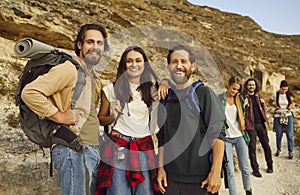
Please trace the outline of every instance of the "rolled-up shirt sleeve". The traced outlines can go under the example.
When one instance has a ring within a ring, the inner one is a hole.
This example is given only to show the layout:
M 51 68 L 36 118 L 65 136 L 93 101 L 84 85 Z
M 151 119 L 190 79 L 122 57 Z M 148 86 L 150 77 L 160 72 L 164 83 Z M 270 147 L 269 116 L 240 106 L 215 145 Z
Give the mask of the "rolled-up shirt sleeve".
M 40 117 L 45 118 L 49 117 L 56 113 L 59 110 L 63 112 L 68 109 L 71 105 L 72 96 L 74 87 L 77 79 L 77 71 L 75 66 L 71 62 L 67 61 L 65 63 L 55 66 L 47 73 L 38 77 L 37 79 L 26 85 L 22 91 L 21 96 L 22 99 L 28 107 Z

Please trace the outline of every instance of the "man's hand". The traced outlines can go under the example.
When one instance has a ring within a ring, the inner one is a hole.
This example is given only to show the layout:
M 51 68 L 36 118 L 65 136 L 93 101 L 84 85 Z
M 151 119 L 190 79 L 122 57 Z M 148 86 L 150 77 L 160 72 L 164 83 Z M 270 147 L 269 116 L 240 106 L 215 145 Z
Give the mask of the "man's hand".
M 224 141 L 217 139 L 213 139 L 213 145 L 212 149 L 213 153 L 213 160 L 211 168 L 207 178 L 202 182 L 201 187 L 202 188 L 206 187 L 207 192 L 216 193 L 218 192 L 221 186 L 221 177 L 222 163 L 224 155 Z
M 53 121 L 61 124 L 70 125 L 75 125 L 78 121 L 81 114 L 81 111 L 79 109 L 71 110 L 73 109 L 69 109 L 64 112 L 57 111 L 54 115 L 50 116 L 49 119 Z
M 217 173 L 211 171 L 206 179 L 206 180 L 203 181 L 201 185 L 201 188 L 205 188 L 206 187 L 207 192 L 209 192 L 213 194 L 218 192 L 220 190 L 221 186 L 221 175 Z
M 163 194 L 167 191 L 166 190 L 165 188 L 167 187 L 167 176 L 165 171 L 163 167 L 159 167 L 158 170 L 157 182 L 158 182 L 159 191 Z
M 160 83 L 158 90 L 158 97 L 159 101 L 161 99 L 165 99 L 168 93 L 168 91 L 169 87 L 170 89 L 168 80 L 162 80 Z

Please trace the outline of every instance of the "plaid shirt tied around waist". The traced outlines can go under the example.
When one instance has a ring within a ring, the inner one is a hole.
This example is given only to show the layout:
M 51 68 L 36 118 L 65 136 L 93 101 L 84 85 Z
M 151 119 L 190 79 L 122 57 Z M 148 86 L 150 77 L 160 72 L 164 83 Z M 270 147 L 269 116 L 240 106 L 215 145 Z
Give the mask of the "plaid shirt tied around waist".
M 101 188 L 108 187 L 112 185 L 112 177 L 114 169 L 113 165 L 114 163 L 114 153 L 117 147 L 125 147 L 129 150 L 129 154 L 126 158 L 127 162 L 126 167 L 126 176 L 129 183 L 131 187 L 134 187 L 145 180 L 145 179 L 142 173 L 138 155 L 138 152 L 141 151 L 146 152 L 147 159 L 147 163 L 150 173 L 150 178 L 153 185 L 154 193 L 155 194 L 157 193 L 158 189 L 156 178 L 156 160 L 154 150 L 154 146 L 153 141 L 150 135 L 136 140 L 132 140 L 128 141 L 121 137 L 114 135 L 110 134 L 109 136 L 110 140 L 106 141 L 101 159 L 103 160 L 100 166 L 98 177 L 98 184 L 96 192 L 96 195 L 100 195 Z

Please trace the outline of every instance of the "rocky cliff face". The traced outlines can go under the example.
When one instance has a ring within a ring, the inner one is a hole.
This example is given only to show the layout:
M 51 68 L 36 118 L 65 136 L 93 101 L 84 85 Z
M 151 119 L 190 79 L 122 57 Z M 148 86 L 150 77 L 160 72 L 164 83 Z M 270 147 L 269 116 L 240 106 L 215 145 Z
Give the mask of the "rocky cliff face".
M 62 0 L 51 1 L 37 0 L 17 0 L 13 1 L 4 0 L 0 2 L 0 60 L 0 83 L 1 87 L 0 98 L 1 115 L 0 134 L 0 194 L 60 194 L 56 179 L 49 178 L 49 154 L 47 150 L 45 158 L 39 149 L 28 141 L 18 126 L 17 110 L 14 104 L 13 96 L 20 72 L 26 61 L 15 56 L 13 48 L 16 41 L 24 37 L 30 37 L 60 48 L 73 49 L 73 43 L 79 26 L 86 23 L 99 23 L 109 31 L 111 50 L 104 60 L 105 67 L 97 67 L 105 85 L 106 81 L 113 80 L 116 73 L 116 64 L 123 49 L 131 44 L 139 44 L 145 46 L 155 70 L 159 76 L 167 76 L 165 56 L 168 47 L 175 42 L 181 41 L 191 44 L 199 51 L 200 67 L 195 76 L 203 79 L 217 89 L 223 86 L 223 82 L 233 75 L 238 75 L 244 78 L 256 73 L 267 74 L 266 78 L 274 74 L 283 75 L 289 82 L 296 93 L 299 88 L 300 36 L 285 36 L 266 32 L 250 18 L 217 10 L 212 8 L 192 5 L 185 0 L 170 0 L 165 2 L 157 0 L 136 1 L 132 0 L 98 0 L 90 1 L 74 0 L 70 1 Z M 268 79 L 261 78 L 267 89 L 269 84 Z
M 112 34 L 122 30 L 138 26 L 146 26 L 169 27 L 188 34 L 201 43 L 206 47 L 221 70 L 225 79 L 235 74 L 245 77 L 250 76 L 250 68 L 270 72 L 277 72 L 286 76 L 287 80 L 297 88 L 298 88 L 297 78 L 299 67 L 300 36 L 287 36 L 269 33 L 264 31 L 251 18 L 229 13 L 219 11 L 219 10 L 207 7 L 194 6 L 185 0 L 172 0 L 167 2 L 162 2 L 154 0 L 148 1 L 135 1 L 131 0 L 127 1 L 117 0 L 104 1 L 98 0 L 92 2 L 76 0 L 74 1 L 25 1 L 17 0 L 13 2 L 5 0 L 1 2 L 0 27 L 0 34 L 3 38 L 15 41 L 24 36 L 29 36 L 55 46 L 72 49 L 74 38 L 80 25 L 91 22 L 101 24 Z M 125 40 L 125 35 L 121 35 L 119 41 Z

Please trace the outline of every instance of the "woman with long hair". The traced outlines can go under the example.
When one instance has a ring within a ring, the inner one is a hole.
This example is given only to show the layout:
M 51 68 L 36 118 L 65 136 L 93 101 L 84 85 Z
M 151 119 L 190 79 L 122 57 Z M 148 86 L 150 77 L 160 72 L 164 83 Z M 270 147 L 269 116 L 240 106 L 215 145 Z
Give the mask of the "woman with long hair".
M 234 76 L 229 79 L 228 84 L 227 91 L 224 93 L 219 95 L 220 100 L 226 116 L 226 121 L 229 127 L 226 129 L 225 146 L 228 163 L 227 170 L 229 193 L 231 195 L 237 195 L 234 172 L 233 153 L 234 146 L 236 151 L 238 162 L 239 168 L 242 174 L 243 185 L 247 195 L 252 194 L 250 178 L 250 171 L 248 163 L 248 148 L 249 136 L 245 130 L 245 123 L 243 114 L 242 105 L 238 93 L 240 93 L 242 89 L 242 83 L 240 77 Z
M 100 168 L 99 174 L 98 195 L 101 188 L 107 188 L 106 194 L 110 195 L 139 194 L 147 195 L 154 194 L 153 184 L 155 173 L 155 157 L 153 141 L 151 135 L 157 132 L 158 128 L 155 122 L 155 113 L 158 104 L 157 89 L 155 84 L 158 79 L 151 67 L 148 59 L 143 49 L 137 46 L 131 46 L 124 51 L 121 57 L 118 68 L 116 81 L 104 87 L 101 94 L 101 106 L 98 116 L 101 125 L 111 125 L 112 129 L 109 133 L 109 139 L 106 139 L 101 159 L 103 162 Z

